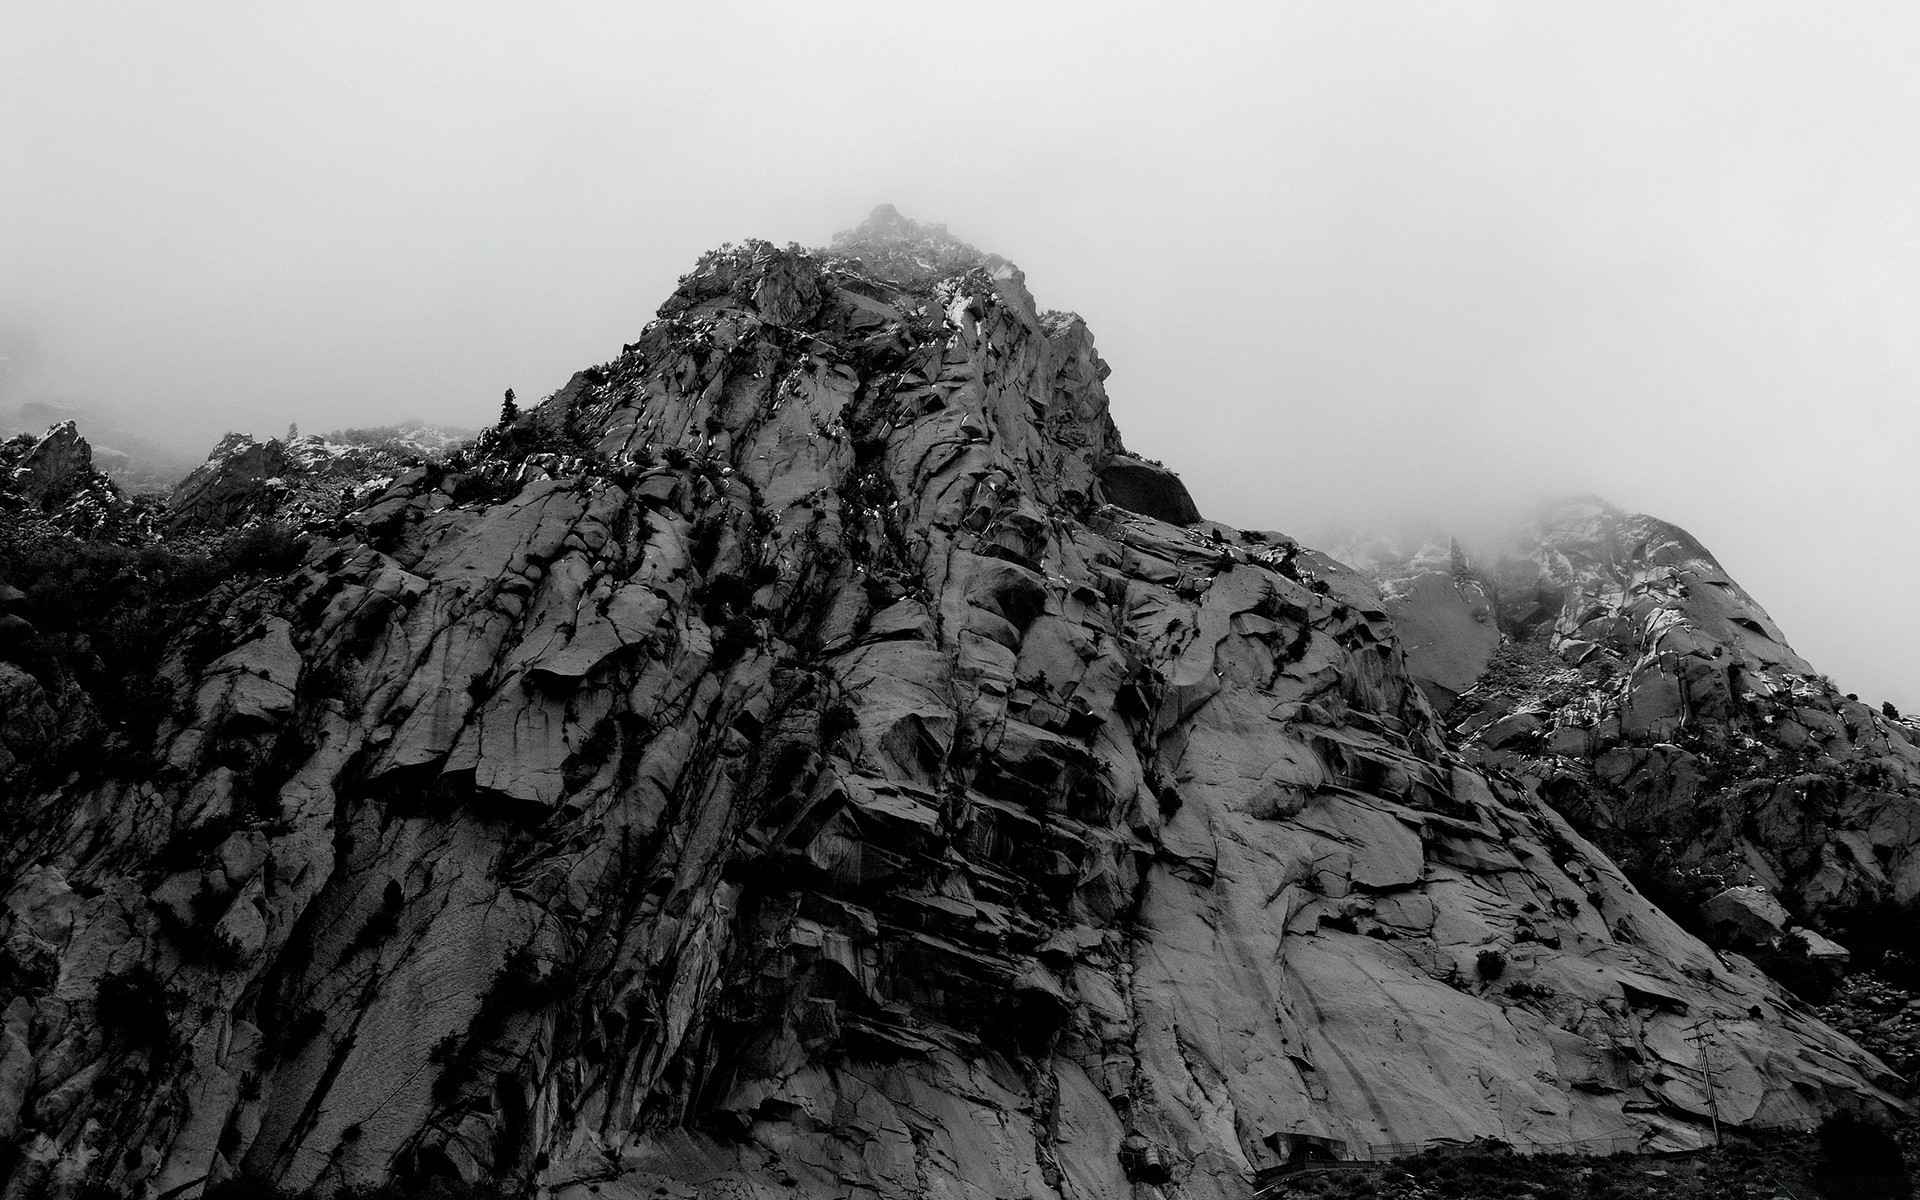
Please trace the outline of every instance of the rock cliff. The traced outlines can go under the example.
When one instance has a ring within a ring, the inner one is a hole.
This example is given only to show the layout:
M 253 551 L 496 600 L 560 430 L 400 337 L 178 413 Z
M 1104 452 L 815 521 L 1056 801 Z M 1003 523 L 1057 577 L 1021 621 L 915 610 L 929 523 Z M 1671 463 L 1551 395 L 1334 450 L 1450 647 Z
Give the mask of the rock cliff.
M 1013 265 L 884 210 L 822 252 L 750 243 L 705 255 L 635 342 L 519 419 L 315 525 L 298 564 L 237 573 L 179 612 L 152 668 L 158 701 L 129 754 L 64 760 L 7 801 L 0 867 L 6 1000 L 0 1062 L 5 1197 L 75 1195 L 84 1185 L 181 1198 L 240 1170 L 321 1192 L 398 1175 L 491 1179 L 561 1197 L 1238 1197 L 1303 1134 L 1358 1144 L 1494 1136 L 1525 1145 L 1622 1136 L 1654 1149 L 1700 1144 L 1710 1122 L 1781 1123 L 1890 1104 L 1886 1068 L 1734 954 L 1716 953 L 1677 927 L 1522 779 L 1454 754 L 1376 588 L 1290 537 L 1202 521 L 1174 476 L 1125 450 L 1109 416 L 1104 363 L 1078 317 L 1039 309 Z
M 1471 762 L 1511 774 L 1540 791 L 1581 827 L 1601 834 L 1696 901 L 1728 885 L 1760 886 L 1784 898 L 1800 917 L 1837 919 L 1875 901 L 1910 902 L 1920 895 L 1920 731 L 1910 719 L 1843 694 L 1792 650 L 1778 626 L 1697 540 L 1675 525 L 1584 498 L 1554 504 L 1526 531 L 1471 565 L 1430 539 L 1413 551 L 1378 540 L 1346 547 L 1384 589 L 1400 627 L 1433 632 L 1411 661 L 1416 676 L 1445 683 L 1453 740 Z

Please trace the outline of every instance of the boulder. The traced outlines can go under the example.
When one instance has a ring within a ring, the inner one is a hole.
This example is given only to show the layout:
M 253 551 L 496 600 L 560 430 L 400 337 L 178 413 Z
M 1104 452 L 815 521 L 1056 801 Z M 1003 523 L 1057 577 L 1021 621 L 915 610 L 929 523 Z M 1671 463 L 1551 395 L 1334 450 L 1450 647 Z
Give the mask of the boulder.
M 1116 454 L 1105 463 L 1099 475 L 1101 491 L 1107 501 L 1122 508 L 1172 524 L 1187 525 L 1202 519 L 1187 490 L 1178 476 L 1160 465 L 1124 454 Z
M 1748 886 L 1736 886 L 1720 892 L 1701 905 L 1701 917 L 1712 926 L 1726 928 L 1736 935 L 1757 944 L 1770 945 L 1787 930 L 1790 916 L 1778 900 L 1763 888 Z
M 1842 970 L 1851 963 L 1851 952 L 1845 947 L 1816 931 L 1797 926 L 1789 928 L 1786 936 L 1799 938 L 1805 947 L 1808 958 L 1821 965 Z

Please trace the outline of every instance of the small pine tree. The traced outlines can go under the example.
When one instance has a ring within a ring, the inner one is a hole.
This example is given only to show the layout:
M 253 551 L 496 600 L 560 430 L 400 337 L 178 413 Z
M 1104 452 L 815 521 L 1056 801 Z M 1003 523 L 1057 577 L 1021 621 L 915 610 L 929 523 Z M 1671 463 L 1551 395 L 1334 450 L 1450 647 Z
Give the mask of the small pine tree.
M 290 443 L 299 437 L 299 433 L 297 423 L 290 422 L 286 436 L 286 441 Z
M 516 400 L 515 393 L 512 388 L 508 388 L 505 392 L 503 404 L 499 421 L 499 428 L 506 429 L 519 419 L 520 413 Z
M 1456 583 L 1465 583 L 1471 580 L 1473 573 L 1469 559 L 1457 539 L 1450 539 L 1450 572 Z

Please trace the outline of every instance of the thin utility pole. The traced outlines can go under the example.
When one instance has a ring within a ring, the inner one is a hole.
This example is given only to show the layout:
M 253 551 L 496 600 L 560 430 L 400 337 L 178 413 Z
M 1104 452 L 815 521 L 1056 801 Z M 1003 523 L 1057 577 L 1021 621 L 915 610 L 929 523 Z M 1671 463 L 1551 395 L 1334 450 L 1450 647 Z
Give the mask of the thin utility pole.
M 1707 1041 L 1713 1035 L 1701 1031 L 1703 1026 L 1712 1024 L 1714 1019 L 1709 1017 L 1696 1022 L 1686 1040 L 1696 1043 L 1700 1052 L 1701 1068 L 1704 1080 L 1710 1119 L 1716 1147 L 1722 1144 L 1721 1133 L 1718 1119 L 1716 1098 L 1710 1062 L 1707 1052 Z

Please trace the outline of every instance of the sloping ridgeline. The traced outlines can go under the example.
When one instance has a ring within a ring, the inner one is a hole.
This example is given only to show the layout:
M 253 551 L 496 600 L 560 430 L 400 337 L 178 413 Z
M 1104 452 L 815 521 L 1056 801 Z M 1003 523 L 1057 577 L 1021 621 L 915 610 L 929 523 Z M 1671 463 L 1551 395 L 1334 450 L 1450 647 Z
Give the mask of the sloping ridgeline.
M 1192 520 L 1177 480 L 1125 452 L 1108 415 L 1104 366 L 1078 317 L 1038 310 L 1017 269 L 886 210 L 824 252 L 751 244 L 706 255 L 632 347 L 447 463 L 414 469 L 315 540 L 298 570 L 218 590 L 164 653 L 165 715 L 139 768 L 105 766 L 15 800 L 19 837 L 3 848 L 6 949 L 17 969 L 0 1050 L 0 1123 L 11 1195 L 72 1194 L 86 1185 L 182 1196 L 241 1170 L 299 1190 L 444 1174 L 585 1196 L 1239 1196 L 1296 1133 L 1366 1144 L 1491 1135 L 1526 1144 L 1625 1136 L 1659 1149 L 1707 1138 L 1706 1055 L 1722 1123 L 1772 1123 L 1883 1105 L 1884 1068 L 1752 970 L 1683 934 L 1552 810 L 1450 754 L 1373 589 L 1290 538 Z M 1103 478 L 1142 509 L 1109 506 Z

